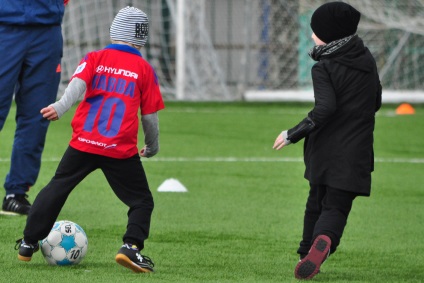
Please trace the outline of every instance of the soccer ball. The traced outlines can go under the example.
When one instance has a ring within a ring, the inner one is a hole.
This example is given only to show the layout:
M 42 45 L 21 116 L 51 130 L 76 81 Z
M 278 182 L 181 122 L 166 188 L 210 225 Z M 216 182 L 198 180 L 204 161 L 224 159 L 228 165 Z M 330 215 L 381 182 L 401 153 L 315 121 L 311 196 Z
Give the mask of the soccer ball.
M 55 222 L 55 223 L 48 236 L 44 239 L 40 241 L 40 245 L 41 251 L 46 261 L 51 265 L 74 265 L 79 263 L 86 255 L 88 245 L 88 241 L 85 231 L 77 224 L 67 220 Z

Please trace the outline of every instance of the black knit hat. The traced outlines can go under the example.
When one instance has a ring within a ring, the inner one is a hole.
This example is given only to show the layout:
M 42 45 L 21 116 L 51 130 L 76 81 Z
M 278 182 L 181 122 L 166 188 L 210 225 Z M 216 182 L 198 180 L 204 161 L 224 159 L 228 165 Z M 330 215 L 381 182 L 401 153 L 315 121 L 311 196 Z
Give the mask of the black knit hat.
M 311 27 L 316 36 L 321 40 L 326 43 L 352 35 L 356 33 L 361 14 L 349 4 L 341 2 L 329 2 L 319 7 L 313 14 L 311 18 Z

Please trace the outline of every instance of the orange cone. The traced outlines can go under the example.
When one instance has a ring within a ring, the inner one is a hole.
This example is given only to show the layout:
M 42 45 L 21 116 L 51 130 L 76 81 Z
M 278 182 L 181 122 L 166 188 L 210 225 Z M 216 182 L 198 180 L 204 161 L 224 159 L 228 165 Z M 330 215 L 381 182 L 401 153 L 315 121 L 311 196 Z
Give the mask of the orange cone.
M 411 115 L 415 114 L 415 110 L 411 105 L 407 103 L 402 103 L 404 104 L 399 105 L 396 110 L 396 114 L 399 115 Z

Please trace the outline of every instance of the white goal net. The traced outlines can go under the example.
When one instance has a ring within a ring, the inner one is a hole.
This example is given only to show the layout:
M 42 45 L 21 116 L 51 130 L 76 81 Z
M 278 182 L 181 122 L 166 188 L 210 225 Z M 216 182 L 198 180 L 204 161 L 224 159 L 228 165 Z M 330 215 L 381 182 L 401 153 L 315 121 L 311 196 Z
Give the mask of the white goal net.
M 64 54 L 62 62 L 62 91 L 81 58 L 89 51 L 100 49 L 109 44 L 109 28 L 115 14 L 125 6 L 132 5 L 145 11 L 150 21 L 149 43 L 140 51 L 157 72 L 165 99 L 202 100 L 218 100 L 223 101 L 244 99 L 253 92 L 259 99 L 265 92 L 275 92 L 280 98 L 291 97 L 287 93 L 301 91 L 311 94 L 310 68 L 314 63 L 307 53 L 314 43 L 311 39 L 310 18 L 314 10 L 320 5 L 328 1 L 318 0 L 130 0 L 71 0 L 66 9 L 63 25 L 64 45 Z M 401 100 L 406 100 L 405 92 L 421 94 L 424 87 L 424 16 L 424 0 L 351 0 L 346 1 L 362 13 L 358 33 L 375 56 L 384 90 L 390 91 Z M 179 13 L 179 7 L 183 7 L 183 11 Z

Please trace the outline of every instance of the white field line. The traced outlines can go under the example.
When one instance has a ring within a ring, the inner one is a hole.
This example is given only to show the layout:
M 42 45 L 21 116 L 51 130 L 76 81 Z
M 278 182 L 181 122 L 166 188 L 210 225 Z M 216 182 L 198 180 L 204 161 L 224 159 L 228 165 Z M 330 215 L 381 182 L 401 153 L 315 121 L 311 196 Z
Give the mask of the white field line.
M 303 162 L 303 157 L 283 157 L 279 158 L 265 157 L 249 157 L 245 158 L 241 157 L 192 157 L 188 158 L 184 157 L 154 157 L 148 159 L 142 158 L 142 162 L 218 162 L 238 162 L 242 163 L 255 162 L 283 162 L 288 163 L 293 162 L 297 163 L 299 162 Z M 375 162 L 380 163 L 399 163 L 420 164 L 424 164 L 424 158 L 375 158 Z M 59 162 L 61 158 L 46 158 L 41 160 L 44 162 Z M 0 163 L 9 163 L 11 159 L 0 158 Z
M 212 108 L 210 109 L 204 108 L 200 109 L 192 108 L 179 108 L 177 109 L 167 109 L 166 111 L 169 113 L 191 113 L 195 114 L 204 113 L 209 114 L 207 113 L 218 114 L 243 114 L 241 115 L 253 114 L 257 115 L 258 111 L 251 110 L 247 109 L 242 112 L 228 110 L 216 109 Z M 305 117 L 310 110 L 306 111 L 299 110 L 281 109 L 283 110 L 275 109 L 271 109 L 266 112 L 266 114 L 283 115 L 289 115 L 302 116 L 303 114 Z M 382 110 L 376 113 L 376 117 L 382 116 L 383 117 L 395 117 L 400 116 L 395 113 L 395 109 L 391 110 Z M 420 116 L 419 113 L 414 116 Z

